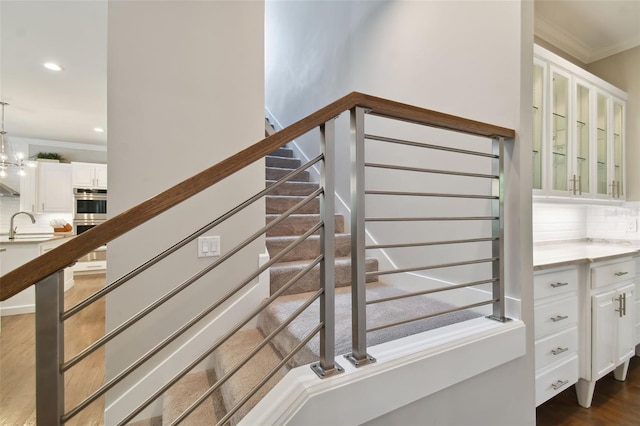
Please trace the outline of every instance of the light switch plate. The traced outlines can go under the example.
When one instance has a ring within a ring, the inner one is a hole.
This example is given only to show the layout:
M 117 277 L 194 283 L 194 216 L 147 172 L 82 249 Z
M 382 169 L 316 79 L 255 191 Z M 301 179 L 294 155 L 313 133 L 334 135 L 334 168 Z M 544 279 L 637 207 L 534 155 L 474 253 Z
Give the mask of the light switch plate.
M 198 237 L 198 257 L 213 257 L 220 256 L 220 236 L 206 236 L 204 237 Z

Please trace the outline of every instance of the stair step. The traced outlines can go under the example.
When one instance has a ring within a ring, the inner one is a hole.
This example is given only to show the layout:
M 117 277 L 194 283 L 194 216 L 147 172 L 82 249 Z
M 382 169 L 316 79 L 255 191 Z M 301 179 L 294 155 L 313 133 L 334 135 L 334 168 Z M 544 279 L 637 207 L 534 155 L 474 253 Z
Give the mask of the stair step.
M 309 265 L 310 261 L 293 261 L 289 262 L 283 262 L 274 264 L 270 269 L 270 290 L 272 294 L 283 286 L 297 274 Z M 312 270 L 302 277 L 283 294 L 301 293 L 318 290 L 320 287 L 320 270 L 318 264 Z M 351 286 L 351 258 L 336 258 L 335 263 L 335 287 Z M 378 261 L 374 258 L 367 258 L 365 264 L 366 271 L 375 271 L 378 267 Z M 371 282 L 377 281 L 377 277 L 369 277 L 366 281 Z
M 390 324 L 453 308 L 453 306 L 426 296 L 415 296 L 367 306 L 367 328 Z M 367 345 L 372 346 L 432 329 L 483 316 L 468 309 L 412 322 L 367 333 Z M 288 353 L 319 323 L 319 300 L 318 299 L 272 341 L 275 348 L 281 353 Z M 351 353 L 351 289 L 348 287 L 336 288 L 335 301 L 335 350 L 336 356 Z M 265 336 L 274 330 L 310 297 L 310 293 L 299 293 L 280 297 L 268 306 L 258 318 L 258 327 Z M 319 341 L 317 335 L 297 354 L 293 357 L 290 367 L 306 364 L 317 361 L 319 354 Z M 378 282 L 367 285 L 367 300 L 371 300 L 403 294 L 407 292 L 395 287 Z
M 266 158 L 266 167 L 274 167 L 292 169 L 297 169 L 301 164 L 301 160 L 297 158 L 285 157 L 274 156 L 268 155 Z
M 278 236 L 301 235 L 320 221 L 320 214 L 293 214 L 268 231 L 267 233 L 267 237 Z M 345 231 L 344 217 L 341 215 L 335 215 L 335 225 L 336 233 L 344 233 Z M 280 216 L 277 214 L 266 214 L 266 223 L 269 223 Z
M 284 176 L 292 171 L 291 169 L 282 168 L 266 167 L 266 180 L 279 180 Z M 303 170 L 293 177 L 288 181 L 305 182 L 310 182 L 310 174 L 308 170 Z
M 227 380 L 221 388 L 225 405 L 229 411 L 256 386 L 261 379 L 281 361 L 281 357 L 274 351 L 273 347 L 268 344 L 263 348 L 237 372 Z M 235 334 L 213 354 L 214 368 L 217 376 L 221 377 L 240 361 L 254 348 L 264 340 L 263 335 L 256 329 L 246 329 Z M 254 395 L 230 418 L 231 425 L 237 424 L 264 396 L 270 390 L 277 384 L 286 373 L 286 367 L 283 367 Z M 204 424 L 213 424 L 216 422 L 205 422 Z
M 303 195 L 305 196 L 311 194 L 319 188 L 319 184 L 314 182 L 308 182 L 288 181 L 283 183 L 268 194 L 273 195 Z M 275 183 L 275 180 L 266 180 L 266 185 L 267 187 Z
M 320 239 L 319 235 L 311 235 L 283 257 L 280 262 L 315 259 L 320 253 Z M 295 241 L 299 237 L 296 235 L 288 236 L 266 237 L 266 246 L 271 257 L 273 257 Z M 346 257 L 350 256 L 351 250 L 351 234 L 335 234 L 335 257 Z
M 188 374 L 170 388 L 165 394 L 163 398 L 163 403 L 162 424 L 166 425 L 170 424 L 217 381 L 213 370 L 208 371 L 199 371 Z M 180 424 L 196 426 L 206 424 L 214 424 L 223 417 L 226 413 L 220 390 L 217 390 Z
M 293 156 L 293 150 L 289 148 L 284 148 L 282 147 L 275 150 L 268 155 L 270 156 L 285 157 L 292 158 Z
M 302 201 L 306 197 L 300 196 L 266 196 L 266 214 L 283 213 Z M 297 214 L 310 214 L 319 213 L 319 199 L 317 197 L 296 211 Z

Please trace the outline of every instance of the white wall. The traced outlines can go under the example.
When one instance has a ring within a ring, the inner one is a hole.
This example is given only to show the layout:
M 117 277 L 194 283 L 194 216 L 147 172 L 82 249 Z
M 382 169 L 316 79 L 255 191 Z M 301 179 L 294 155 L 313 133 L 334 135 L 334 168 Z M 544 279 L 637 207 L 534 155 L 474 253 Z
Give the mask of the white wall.
M 268 1 L 266 8 L 266 106 L 282 125 L 287 125 L 335 99 L 355 90 L 423 107 L 516 129 L 519 135 L 515 148 L 508 149 L 510 181 L 507 224 L 507 284 L 511 295 L 523 299 L 522 318 L 529 322 L 532 317 L 531 293 L 531 194 L 530 137 L 532 133 L 530 111 L 532 82 L 533 7 L 530 2 L 444 1 L 416 2 L 310 2 Z M 470 419 L 478 406 L 493 406 L 495 415 L 484 419 L 489 423 L 533 423 L 533 371 L 532 356 L 516 361 L 508 367 L 497 369 L 478 379 L 492 395 L 476 394 L 478 404 L 455 418 Z M 348 200 L 348 145 L 346 140 L 338 140 L 338 195 Z M 409 423 L 424 420 L 419 414 L 426 407 L 433 408 L 435 419 L 449 410 L 429 399 L 417 403 L 418 411 L 401 410 L 397 418 Z M 446 395 L 454 399 L 465 394 L 466 384 L 447 390 Z M 345 113 L 337 122 L 339 132 L 347 129 L 347 117 Z M 315 151 L 308 139 L 298 141 L 304 150 Z M 509 400 L 508 406 L 494 405 Z M 516 399 L 510 397 L 515 393 L 521 396 Z
M 133 206 L 262 139 L 264 134 L 263 28 L 265 6 L 261 1 L 229 2 L 146 1 L 142 2 L 109 2 L 108 76 L 109 188 L 109 215 L 113 216 Z M 108 278 L 110 282 L 210 221 L 264 187 L 264 164 L 260 162 L 188 201 L 185 206 L 166 214 L 108 245 Z M 177 323 L 191 318 L 247 275 L 246 271 L 257 266 L 258 255 L 264 251 L 264 241 L 258 240 L 220 270 L 200 280 L 190 289 L 121 337 L 106 346 L 106 377 L 111 377 L 176 328 Z M 142 275 L 110 295 L 107 300 L 106 325 L 108 331 L 212 261 L 196 258 L 196 246 L 191 244 L 159 267 Z M 264 206 L 258 203 L 232 222 L 212 231 L 209 235 L 220 235 L 223 254 L 264 223 Z M 119 418 L 112 405 L 120 395 L 117 389 L 108 394 L 106 422 L 111 423 Z M 123 402 L 134 403 L 136 398 L 128 395 Z M 141 373 L 125 382 L 133 385 Z
M 640 161 L 640 119 L 640 80 L 640 47 L 636 47 L 593 63 L 589 64 L 586 69 L 596 75 L 628 93 L 626 116 L 626 164 L 627 200 L 640 201 L 640 171 L 637 165 Z

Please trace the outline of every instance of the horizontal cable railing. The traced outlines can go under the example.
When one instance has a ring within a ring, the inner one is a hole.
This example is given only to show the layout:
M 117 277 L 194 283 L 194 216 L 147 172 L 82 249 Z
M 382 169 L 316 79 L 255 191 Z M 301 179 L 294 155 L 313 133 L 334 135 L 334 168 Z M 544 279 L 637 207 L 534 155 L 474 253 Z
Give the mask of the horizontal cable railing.
M 319 305 L 317 320 L 300 340 L 235 403 L 217 423 L 223 425 L 240 415 L 243 408 L 281 369 L 290 367 L 295 357 L 314 337 L 319 336 L 319 360 L 310 366 L 319 377 L 329 377 L 343 371 L 335 361 L 335 284 L 336 250 L 334 218 L 335 206 L 335 118 L 347 110 L 351 116 L 355 157 L 352 171 L 351 270 L 352 313 L 354 326 L 351 359 L 358 367 L 374 361 L 366 352 L 366 333 L 444 314 L 493 305 L 493 317 L 503 320 L 502 243 L 502 186 L 493 185 L 491 194 L 415 189 L 364 189 L 364 169 L 500 181 L 503 173 L 501 149 L 485 152 L 415 141 L 365 134 L 364 114 L 492 139 L 503 144 L 503 138 L 514 138 L 513 130 L 469 120 L 357 93 L 352 93 L 267 138 L 94 228 L 2 277 L 0 300 L 5 300 L 36 283 L 37 384 L 37 419 L 44 424 L 65 424 L 112 391 L 121 394 L 136 372 L 142 376 L 162 364 L 162 353 L 180 344 L 181 339 L 202 329 L 205 322 L 295 250 L 319 233 L 320 253 L 238 320 L 225 326 L 220 335 L 167 377 L 162 385 L 135 401 L 135 407 L 116 422 L 121 425 L 135 420 L 174 385 L 228 343 L 230 339 L 258 318 L 269 306 L 318 269 L 320 286 L 272 331 L 220 377 L 170 424 L 178 424 L 186 420 L 208 398 L 223 386 L 311 306 Z M 290 141 L 319 129 L 320 154 L 291 171 L 213 220 L 119 277 L 96 292 L 65 310 L 62 270 L 87 253 L 127 233 L 235 173 L 249 166 Z M 149 271 L 160 266 L 198 238 L 217 228 L 311 169 L 319 170 L 319 185 L 258 229 L 239 237 L 239 242 L 213 261 L 150 298 L 141 308 L 66 359 L 64 344 L 65 322 L 118 290 L 122 292 L 139 285 Z M 140 333 L 145 320 L 213 274 L 219 271 L 287 220 L 310 206 L 319 199 L 320 220 L 313 223 L 258 267 L 234 278 L 217 297 L 188 312 L 183 321 L 137 353 L 126 367 L 110 372 L 108 379 L 77 402 L 65 401 L 65 375 L 102 349 L 131 333 Z M 409 319 L 366 327 L 366 306 L 478 287 L 490 284 L 493 288 L 490 300 L 455 307 Z M 488 159 L 501 165 L 488 172 L 453 170 L 417 165 L 364 161 L 364 139 L 408 147 Z M 492 264 L 493 277 L 366 300 L 366 282 L 382 277 L 484 264 Z M 492 236 L 471 236 L 445 240 L 384 242 L 365 244 L 365 227 L 407 223 L 474 222 L 492 222 Z M 491 256 L 467 260 L 397 266 L 391 269 L 365 271 L 366 251 L 390 251 L 445 246 L 491 244 Z M 383 199 L 400 198 L 480 201 L 492 203 L 491 213 L 448 216 L 415 214 L 392 215 L 382 214 L 365 215 L 365 197 Z

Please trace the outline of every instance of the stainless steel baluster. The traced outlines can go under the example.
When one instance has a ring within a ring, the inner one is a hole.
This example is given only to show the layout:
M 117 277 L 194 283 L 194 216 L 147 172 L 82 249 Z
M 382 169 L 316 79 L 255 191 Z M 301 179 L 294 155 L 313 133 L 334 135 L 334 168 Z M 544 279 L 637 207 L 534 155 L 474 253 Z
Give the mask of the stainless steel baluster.
M 493 154 L 499 156 L 492 161 L 492 173 L 498 176 L 498 179 L 494 179 L 492 186 L 492 195 L 498 197 L 492 203 L 492 215 L 499 218 L 492 221 L 492 237 L 498 238 L 492 242 L 492 257 L 499 259 L 493 262 L 492 271 L 493 279 L 497 278 L 492 287 L 494 303 L 493 304 L 493 312 L 490 318 L 503 322 L 508 321 L 505 315 L 504 267 L 504 169 L 505 141 L 502 137 L 493 139 L 492 146 Z
M 321 136 L 321 150 L 324 159 L 320 164 L 320 183 L 323 189 L 323 193 L 320 197 L 320 214 L 323 225 L 320 231 L 320 245 L 322 256 L 320 264 L 320 281 L 323 291 L 320 301 L 320 320 L 323 325 L 320 331 L 320 361 L 311 365 L 312 370 L 321 378 L 326 378 L 344 371 L 342 367 L 335 362 L 335 118 L 320 126 Z
M 366 339 L 366 281 L 365 258 L 365 196 L 364 165 L 365 161 L 364 154 L 364 119 L 365 109 L 361 107 L 356 107 L 350 110 L 351 136 L 351 250 L 352 326 L 352 353 L 345 357 L 357 367 L 362 366 L 375 361 L 375 359 L 366 353 L 367 346 Z
M 61 425 L 61 418 L 64 413 L 64 376 L 60 367 L 64 360 L 64 326 L 61 320 L 61 315 L 64 309 L 64 271 L 58 271 L 39 282 L 35 285 L 36 313 L 35 317 L 36 329 L 36 415 L 37 425 Z

